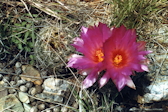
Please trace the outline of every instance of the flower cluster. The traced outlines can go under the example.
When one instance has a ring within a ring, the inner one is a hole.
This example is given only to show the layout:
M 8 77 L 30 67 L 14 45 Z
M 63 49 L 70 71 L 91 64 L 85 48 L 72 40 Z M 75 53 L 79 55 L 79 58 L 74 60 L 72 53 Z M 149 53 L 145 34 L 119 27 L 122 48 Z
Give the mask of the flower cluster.
M 84 55 L 83 56 L 75 54 L 72 55 L 69 61 L 67 66 L 70 67 L 78 69 L 79 69 L 81 75 L 87 75 L 87 76 L 83 82 L 83 88 L 87 88 L 93 85 L 96 81 L 100 72 L 105 69 L 106 73 L 101 77 L 99 81 L 100 87 L 104 86 L 108 81 L 110 79 L 112 79 L 119 91 L 126 85 L 134 89 L 135 89 L 135 86 L 133 82 L 130 77 L 131 76 L 133 71 L 141 72 L 144 71 L 148 71 L 148 68 L 146 64 L 147 60 L 144 56 L 152 52 L 150 51 L 145 51 L 145 47 L 146 43 L 142 41 L 138 42 L 136 42 L 136 33 L 134 29 L 128 29 L 128 30 L 123 26 L 116 28 L 114 27 L 110 29 L 105 24 L 101 23 L 100 22 L 98 26 L 92 26 L 88 28 L 82 27 L 82 31 L 80 35 L 80 39 L 79 37 L 74 38 L 74 43 L 72 44 L 76 49 L 77 51 L 82 53 Z

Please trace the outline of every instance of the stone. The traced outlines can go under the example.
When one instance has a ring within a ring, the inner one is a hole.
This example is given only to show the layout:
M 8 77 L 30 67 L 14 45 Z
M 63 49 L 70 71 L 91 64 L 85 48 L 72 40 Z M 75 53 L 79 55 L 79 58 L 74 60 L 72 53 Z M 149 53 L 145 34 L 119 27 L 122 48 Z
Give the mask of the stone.
M 20 91 L 24 92 L 28 91 L 28 89 L 25 85 L 21 85 L 23 86 L 20 86 L 19 90 L 20 88 Z
M 25 103 L 23 103 L 24 109 L 25 109 L 24 112 L 30 112 L 31 106 L 29 104 Z
M 2 98 L 8 95 L 7 89 L 4 87 L 2 87 L 4 86 L 0 84 L 0 98 Z
M 15 73 L 18 75 L 22 73 L 22 69 L 20 68 L 15 68 Z
M 44 99 L 48 101 L 63 103 L 64 100 L 65 102 L 65 99 L 69 98 L 68 96 L 70 93 L 70 88 L 72 85 L 71 83 L 65 80 L 54 78 L 49 78 L 45 80 L 42 86 L 43 86 L 44 89 L 42 93 L 36 95 L 36 97 L 38 97 Z
M 164 27 L 159 28 L 159 31 L 153 31 L 153 34 L 157 36 L 154 37 L 154 41 L 153 43 L 149 43 L 150 47 L 154 51 L 150 54 L 148 54 L 149 59 L 152 59 L 150 60 L 149 69 L 150 70 L 148 74 L 148 75 L 150 79 L 151 83 L 149 86 L 145 87 L 144 88 L 145 92 L 143 96 L 138 96 L 138 102 L 141 103 L 148 103 L 159 102 L 168 100 L 168 75 L 168 40 L 167 36 L 168 32 L 167 26 L 165 26 L 161 25 Z
M 45 108 L 45 104 L 43 102 L 42 104 L 40 104 L 36 107 L 40 110 L 44 110 Z
M 19 62 L 16 62 L 15 64 L 15 68 L 19 68 L 23 65 Z
M 33 87 L 29 89 L 28 93 L 33 96 L 36 94 L 37 94 L 37 89 L 34 87 Z
M 38 112 L 38 110 L 36 106 L 35 106 L 31 108 L 29 112 Z
M 143 95 L 143 97 L 138 97 L 138 102 L 141 103 L 151 103 L 155 102 L 164 101 L 168 100 L 168 85 L 167 87 L 168 83 L 168 80 L 164 80 L 166 81 L 159 82 L 161 81 L 155 82 L 156 81 L 152 82 L 153 83 L 146 88 L 150 91 L 148 92 L 145 93 L 147 94 Z
M 8 110 L 5 110 L 8 108 L 15 112 L 24 112 L 24 109 L 21 103 L 16 97 L 15 95 L 11 94 L 9 95 L 4 97 L 0 99 L 0 111 L 3 112 L 12 112 Z
M 26 103 L 30 103 L 30 102 L 29 98 L 26 93 L 20 92 L 19 93 L 19 98 L 21 102 Z
M 35 85 L 40 85 L 44 82 L 43 81 L 38 70 L 36 70 L 33 66 L 29 65 L 22 65 L 22 70 L 23 72 L 21 76 L 21 79 L 25 79 L 24 80 L 33 82 Z

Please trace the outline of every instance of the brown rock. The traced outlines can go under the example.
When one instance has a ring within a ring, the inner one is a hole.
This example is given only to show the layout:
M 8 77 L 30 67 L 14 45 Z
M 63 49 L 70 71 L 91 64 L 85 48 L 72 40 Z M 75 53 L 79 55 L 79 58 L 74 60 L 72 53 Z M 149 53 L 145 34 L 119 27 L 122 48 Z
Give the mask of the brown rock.
M 21 79 L 22 79 L 33 82 L 35 85 L 40 85 L 44 82 L 43 81 L 38 70 L 36 70 L 33 66 L 29 65 L 22 65 L 22 69 L 23 73 L 22 72 Z

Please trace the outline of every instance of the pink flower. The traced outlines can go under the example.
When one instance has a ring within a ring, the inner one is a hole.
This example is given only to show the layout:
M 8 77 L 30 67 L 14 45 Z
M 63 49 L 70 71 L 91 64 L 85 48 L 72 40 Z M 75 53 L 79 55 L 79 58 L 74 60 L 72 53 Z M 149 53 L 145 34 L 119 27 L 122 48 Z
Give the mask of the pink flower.
M 101 23 L 100 22 L 98 26 L 92 26 L 88 28 L 82 27 L 81 38 L 76 37 L 74 40 L 74 43 L 72 44 L 76 49 L 77 51 L 82 53 L 83 55 L 83 56 L 81 55 L 73 54 L 70 59 L 67 66 L 70 67 L 78 69 L 80 69 L 80 73 L 83 75 L 88 75 L 83 82 L 83 88 L 87 88 L 91 86 L 96 82 L 99 72 L 106 68 L 103 67 L 104 53 L 102 52 L 104 52 L 102 48 L 103 48 L 103 43 L 111 36 L 111 32 L 110 28 L 107 27 L 107 25 Z
M 148 67 L 146 65 L 145 60 L 147 60 L 144 56 L 152 52 L 150 51 L 144 51 L 145 49 L 145 45 L 146 43 L 142 41 L 140 42 L 136 42 L 136 33 L 134 29 L 130 29 L 128 30 L 123 26 L 122 26 L 118 28 L 113 28 L 111 37 L 105 42 L 103 48 L 104 54 L 104 58 L 103 63 L 106 69 L 106 73 L 103 76 L 99 81 L 100 85 L 100 87 L 104 86 L 108 81 L 111 78 L 118 89 L 119 91 L 126 85 L 134 89 L 135 89 L 135 86 L 133 82 L 130 77 L 131 74 L 132 76 L 132 72 L 135 71 L 139 72 L 148 71 Z

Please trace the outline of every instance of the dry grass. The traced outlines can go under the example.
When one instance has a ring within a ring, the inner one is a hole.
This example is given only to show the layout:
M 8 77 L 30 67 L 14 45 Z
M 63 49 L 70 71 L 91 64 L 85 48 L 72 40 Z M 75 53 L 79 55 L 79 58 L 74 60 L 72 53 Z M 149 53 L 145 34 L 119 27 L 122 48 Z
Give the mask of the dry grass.
M 81 26 L 88 26 L 96 24 L 99 22 L 107 23 L 110 26 L 119 26 L 123 24 L 128 28 L 136 28 L 138 35 L 138 40 L 145 40 L 147 43 L 147 48 L 158 54 L 157 50 L 161 50 L 166 53 L 165 56 L 167 56 L 168 40 L 168 36 L 167 32 L 168 22 L 167 18 L 168 16 L 168 11 L 166 10 L 168 6 L 167 0 L 117 0 L 60 0 L 50 1 L 46 2 L 45 0 L 36 1 L 32 0 L 10 1 L 5 0 L 0 3 L 7 5 L 6 6 L 6 13 L 3 13 L 4 17 L 1 19 L 1 23 L 5 23 L 8 18 L 12 16 L 12 23 L 20 22 L 22 14 L 26 12 L 29 16 L 28 19 L 34 22 L 38 28 L 35 33 L 36 35 L 36 40 L 34 46 L 34 54 L 36 58 L 36 66 L 43 70 L 47 69 L 53 72 L 49 73 L 55 73 L 55 77 L 62 77 L 58 69 L 65 69 L 66 64 L 68 60 L 69 55 L 76 51 L 70 46 L 70 44 L 73 38 L 79 36 Z M 94 92 L 89 92 L 85 90 L 80 90 L 76 92 L 79 104 L 79 112 L 90 111 L 92 110 L 94 112 L 101 110 L 105 112 L 113 111 L 113 106 L 114 102 L 107 100 L 106 95 L 102 99 L 102 104 L 97 109 L 96 104 L 99 100 L 95 97 Z M 78 78 L 76 73 L 72 70 L 70 68 L 66 68 L 67 73 L 69 72 L 73 77 L 67 80 L 75 81 L 79 85 L 83 77 Z M 153 56 L 154 55 L 149 55 L 150 58 L 153 64 L 157 64 L 160 65 L 161 63 L 157 62 Z M 91 105 L 94 107 L 86 107 L 86 105 Z M 32 16 L 36 14 L 39 16 Z M 159 32 L 164 32 L 163 34 Z M 160 68 L 163 66 L 161 64 Z M 86 101 L 89 99 L 89 102 Z M 3 12 L 3 10 L 0 11 Z M 85 103 L 82 102 L 85 101 Z

